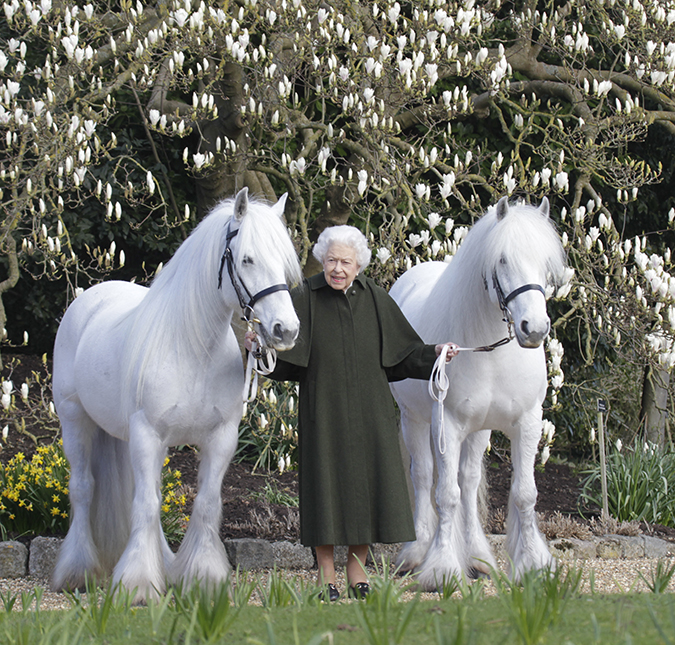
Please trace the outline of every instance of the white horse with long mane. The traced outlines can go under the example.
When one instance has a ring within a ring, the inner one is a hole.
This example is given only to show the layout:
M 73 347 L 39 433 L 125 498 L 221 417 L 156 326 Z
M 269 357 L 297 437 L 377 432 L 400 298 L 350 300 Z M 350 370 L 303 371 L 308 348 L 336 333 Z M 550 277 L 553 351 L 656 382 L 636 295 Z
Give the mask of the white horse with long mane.
M 426 383 L 410 379 L 391 385 L 399 406 L 404 440 L 412 459 L 411 472 L 414 487 L 416 541 L 403 546 L 398 562 L 404 569 L 417 571 L 420 587 L 433 590 L 454 575 L 488 573 L 496 564 L 479 519 L 478 494 L 482 473 L 482 459 L 492 430 L 500 430 L 510 438 L 513 472 L 507 519 L 507 551 L 513 567 L 512 576 L 517 579 L 524 571 L 552 566 L 554 561 L 538 529 L 535 514 L 536 491 L 534 463 L 542 430 L 542 407 L 547 387 L 546 357 L 542 343 L 551 328 L 546 309 L 546 290 L 563 280 L 566 257 L 560 240 L 549 218 L 549 203 L 545 197 L 539 208 L 525 205 L 510 205 L 504 197 L 472 227 L 451 263 L 429 262 L 412 267 L 393 285 L 390 294 L 426 343 L 437 343 L 449 338 L 469 351 L 462 351 L 447 366 L 449 386 L 444 404 L 435 404 Z M 508 342 L 512 329 L 518 342 Z M 434 463 L 438 472 L 434 491 Z
M 216 584 L 226 579 L 231 569 L 219 534 L 221 514 L 220 484 L 236 448 L 243 407 L 244 374 L 240 349 L 230 325 L 233 312 L 243 306 L 249 318 L 253 317 L 267 345 L 283 351 L 293 346 L 300 327 L 286 286 L 302 279 L 297 256 L 282 219 L 286 194 L 273 206 L 250 200 L 245 188 L 233 199 L 222 202 L 199 224 L 148 288 L 126 282 L 108 281 L 86 290 L 68 308 L 58 330 L 54 349 L 53 396 L 62 427 L 64 449 L 70 464 L 71 525 L 60 552 L 52 582 L 55 589 L 82 587 L 86 576 L 103 576 L 113 571 L 113 584 L 120 583 L 140 601 L 162 592 L 167 582 Z M 160 523 L 161 469 L 168 447 L 188 443 L 200 446 L 199 486 L 186 535 L 176 555 L 168 546 Z

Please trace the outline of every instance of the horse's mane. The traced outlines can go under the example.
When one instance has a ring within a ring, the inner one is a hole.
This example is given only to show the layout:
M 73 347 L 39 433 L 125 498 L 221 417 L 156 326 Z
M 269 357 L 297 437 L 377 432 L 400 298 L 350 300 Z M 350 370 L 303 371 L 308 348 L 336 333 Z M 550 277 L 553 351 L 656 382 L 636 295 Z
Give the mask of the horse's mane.
M 234 199 L 227 199 L 217 205 L 198 225 L 152 282 L 146 296 L 125 321 L 127 327 L 124 360 L 127 372 L 125 382 L 128 389 L 136 382 L 136 396 L 140 396 L 147 367 L 154 357 L 174 352 L 178 362 L 178 369 L 193 369 L 195 359 L 209 351 L 209 342 L 214 336 L 224 334 L 230 323 L 230 316 L 218 287 L 219 268 L 226 241 L 227 226 L 233 215 Z M 254 255 L 279 264 L 283 267 L 287 283 L 293 285 L 301 281 L 301 271 L 295 250 L 282 220 L 267 204 L 249 199 L 247 212 L 239 226 L 239 231 L 232 245 L 235 266 L 239 266 L 243 257 L 255 250 Z M 226 266 L 223 270 L 223 288 L 226 288 L 229 277 Z
M 561 281 L 566 264 L 565 253 L 558 234 L 550 218 L 546 217 L 535 206 L 511 204 L 506 216 L 498 220 L 495 207 L 490 208 L 472 227 L 452 260 L 439 279 L 429 299 L 437 302 L 443 311 L 442 315 L 429 316 L 427 320 L 430 327 L 425 337 L 445 340 L 449 330 L 453 334 L 462 334 L 452 338 L 455 342 L 481 344 L 493 342 L 498 339 L 486 337 L 491 322 L 485 318 L 487 293 L 484 280 L 491 281 L 492 272 L 503 258 L 515 263 L 518 257 L 526 257 L 529 263 L 541 267 L 547 278 L 547 284 L 554 285 Z

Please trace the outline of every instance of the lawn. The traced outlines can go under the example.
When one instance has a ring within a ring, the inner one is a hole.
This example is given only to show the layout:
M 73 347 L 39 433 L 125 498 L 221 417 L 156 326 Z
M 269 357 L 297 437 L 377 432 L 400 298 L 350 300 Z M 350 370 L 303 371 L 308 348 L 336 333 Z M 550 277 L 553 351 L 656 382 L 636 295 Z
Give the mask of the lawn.
M 314 588 L 295 586 L 282 577 L 272 578 L 264 588 L 244 584 L 230 588 L 225 586 L 211 593 L 198 589 L 182 592 L 176 589 L 145 607 L 131 607 L 125 594 L 115 595 L 90 588 L 88 598 L 74 594 L 69 610 L 43 611 L 34 603 L 41 590 L 20 596 L 0 595 L 5 610 L 0 612 L 0 643 L 7 644 L 67 645 L 92 643 L 129 645 L 155 643 L 185 645 L 203 643 L 304 645 L 326 643 L 335 645 L 400 643 L 411 644 L 570 644 L 675 643 L 675 594 L 668 593 L 578 594 L 579 571 L 569 570 L 564 573 L 532 574 L 516 586 L 502 576 L 496 581 L 497 595 L 485 596 L 481 584 L 451 583 L 433 600 L 403 602 L 402 581 L 386 576 L 373 580 L 373 591 L 367 601 L 319 602 Z M 248 602 L 255 590 L 256 605 Z

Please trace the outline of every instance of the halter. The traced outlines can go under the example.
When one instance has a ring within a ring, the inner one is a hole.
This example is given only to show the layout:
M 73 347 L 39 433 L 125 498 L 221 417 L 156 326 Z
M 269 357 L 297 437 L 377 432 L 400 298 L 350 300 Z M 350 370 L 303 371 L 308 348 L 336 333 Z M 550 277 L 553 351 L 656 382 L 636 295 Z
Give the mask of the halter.
M 492 344 L 473 348 L 459 348 L 460 351 L 489 352 L 510 342 L 514 337 L 513 327 L 514 325 L 512 314 L 508 308 L 508 303 L 526 291 L 533 290 L 540 291 L 545 297 L 545 290 L 541 285 L 534 283 L 529 283 L 521 286 L 515 289 L 505 296 L 497 276 L 496 271 L 493 270 L 492 275 L 493 286 L 497 295 L 498 303 L 503 315 L 503 321 L 507 324 L 508 336 L 501 339 Z M 486 291 L 488 288 L 487 280 L 484 275 L 483 281 Z
M 256 322 L 253 317 L 254 311 L 254 305 L 262 298 L 273 293 L 283 290 L 289 291 L 288 285 L 284 283 L 273 285 L 264 289 L 253 295 L 246 286 L 241 278 L 237 273 L 230 244 L 232 240 L 238 233 L 239 229 L 231 231 L 230 228 L 231 223 L 228 223 L 228 227 L 226 235 L 226 246 L 220 261 L 218 280 L 218 289 L 221 289 L 222 285 L 223 269 L 226 262 L 231 283 L 234 289 L 243 313 L 242 319 L 248 322 Z
M 218 289 L 222 288 L 223 269 L 226 263 L 231 283 L 234 289 L 243 313 L 242 319 L 246 322 L 250 330 L 255 331 L 253 325 L 260 322 L 254 317 L 254 306 L 263 297 L 282 290 L 289 291 L 288 285 L 284 283 L 273 285 L 264 289 L 253 295 L 237 273 L 231 247 L 231 241 L 238 234 L 239 230 L 230 231 L 231 221 L 229 221 L 226 235 L 226 246 L 220 261 L 218 277 Z M 253 401 L 257 395 L 258 377 L 259 373 L 266 375 L 272 372 L 276 365 L 276 351 L 272 348 L 265 348 L 261 340 L 259 340 L 256 332 L 256 340 L 247 360 L 243 397 L 244 403 Z
M 511 329 L 513 325 L 513 319 L 510 311 L 508 308 L 508 303 L 523 293 L 532 290 L 540 291 L 545 297 L 545 290 L 541 285 L 534 283 L 529 283 L 521 286 L 513 290 L 505 297 L 497 276 L 496 271 L 493 270 L 492 275 L 493 286 L 496 292 L 498 298 L 498 302 L 504 316 L 503 320 L 509 327 L 509 335 L 512 339 L 512 334 Z

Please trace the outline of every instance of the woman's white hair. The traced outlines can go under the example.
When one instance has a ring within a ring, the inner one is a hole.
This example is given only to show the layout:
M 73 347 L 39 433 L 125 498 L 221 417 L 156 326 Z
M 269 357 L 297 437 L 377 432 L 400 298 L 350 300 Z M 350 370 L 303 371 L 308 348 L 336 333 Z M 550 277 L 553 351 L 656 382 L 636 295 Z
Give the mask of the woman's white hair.
M 368 245 L 367 239 L 361 231 L 354 226 L 340 225 L 327 228 L 321 233 L 314 247 L 313 252 L 314 257 L 323 265 L 326 256 L 330 248 L 334 244 L 338 244 L 350 247 L 356 252 L 356 260 L 359 267 L 359 274 L 365 269 L 371 260 L 372 253 Z

